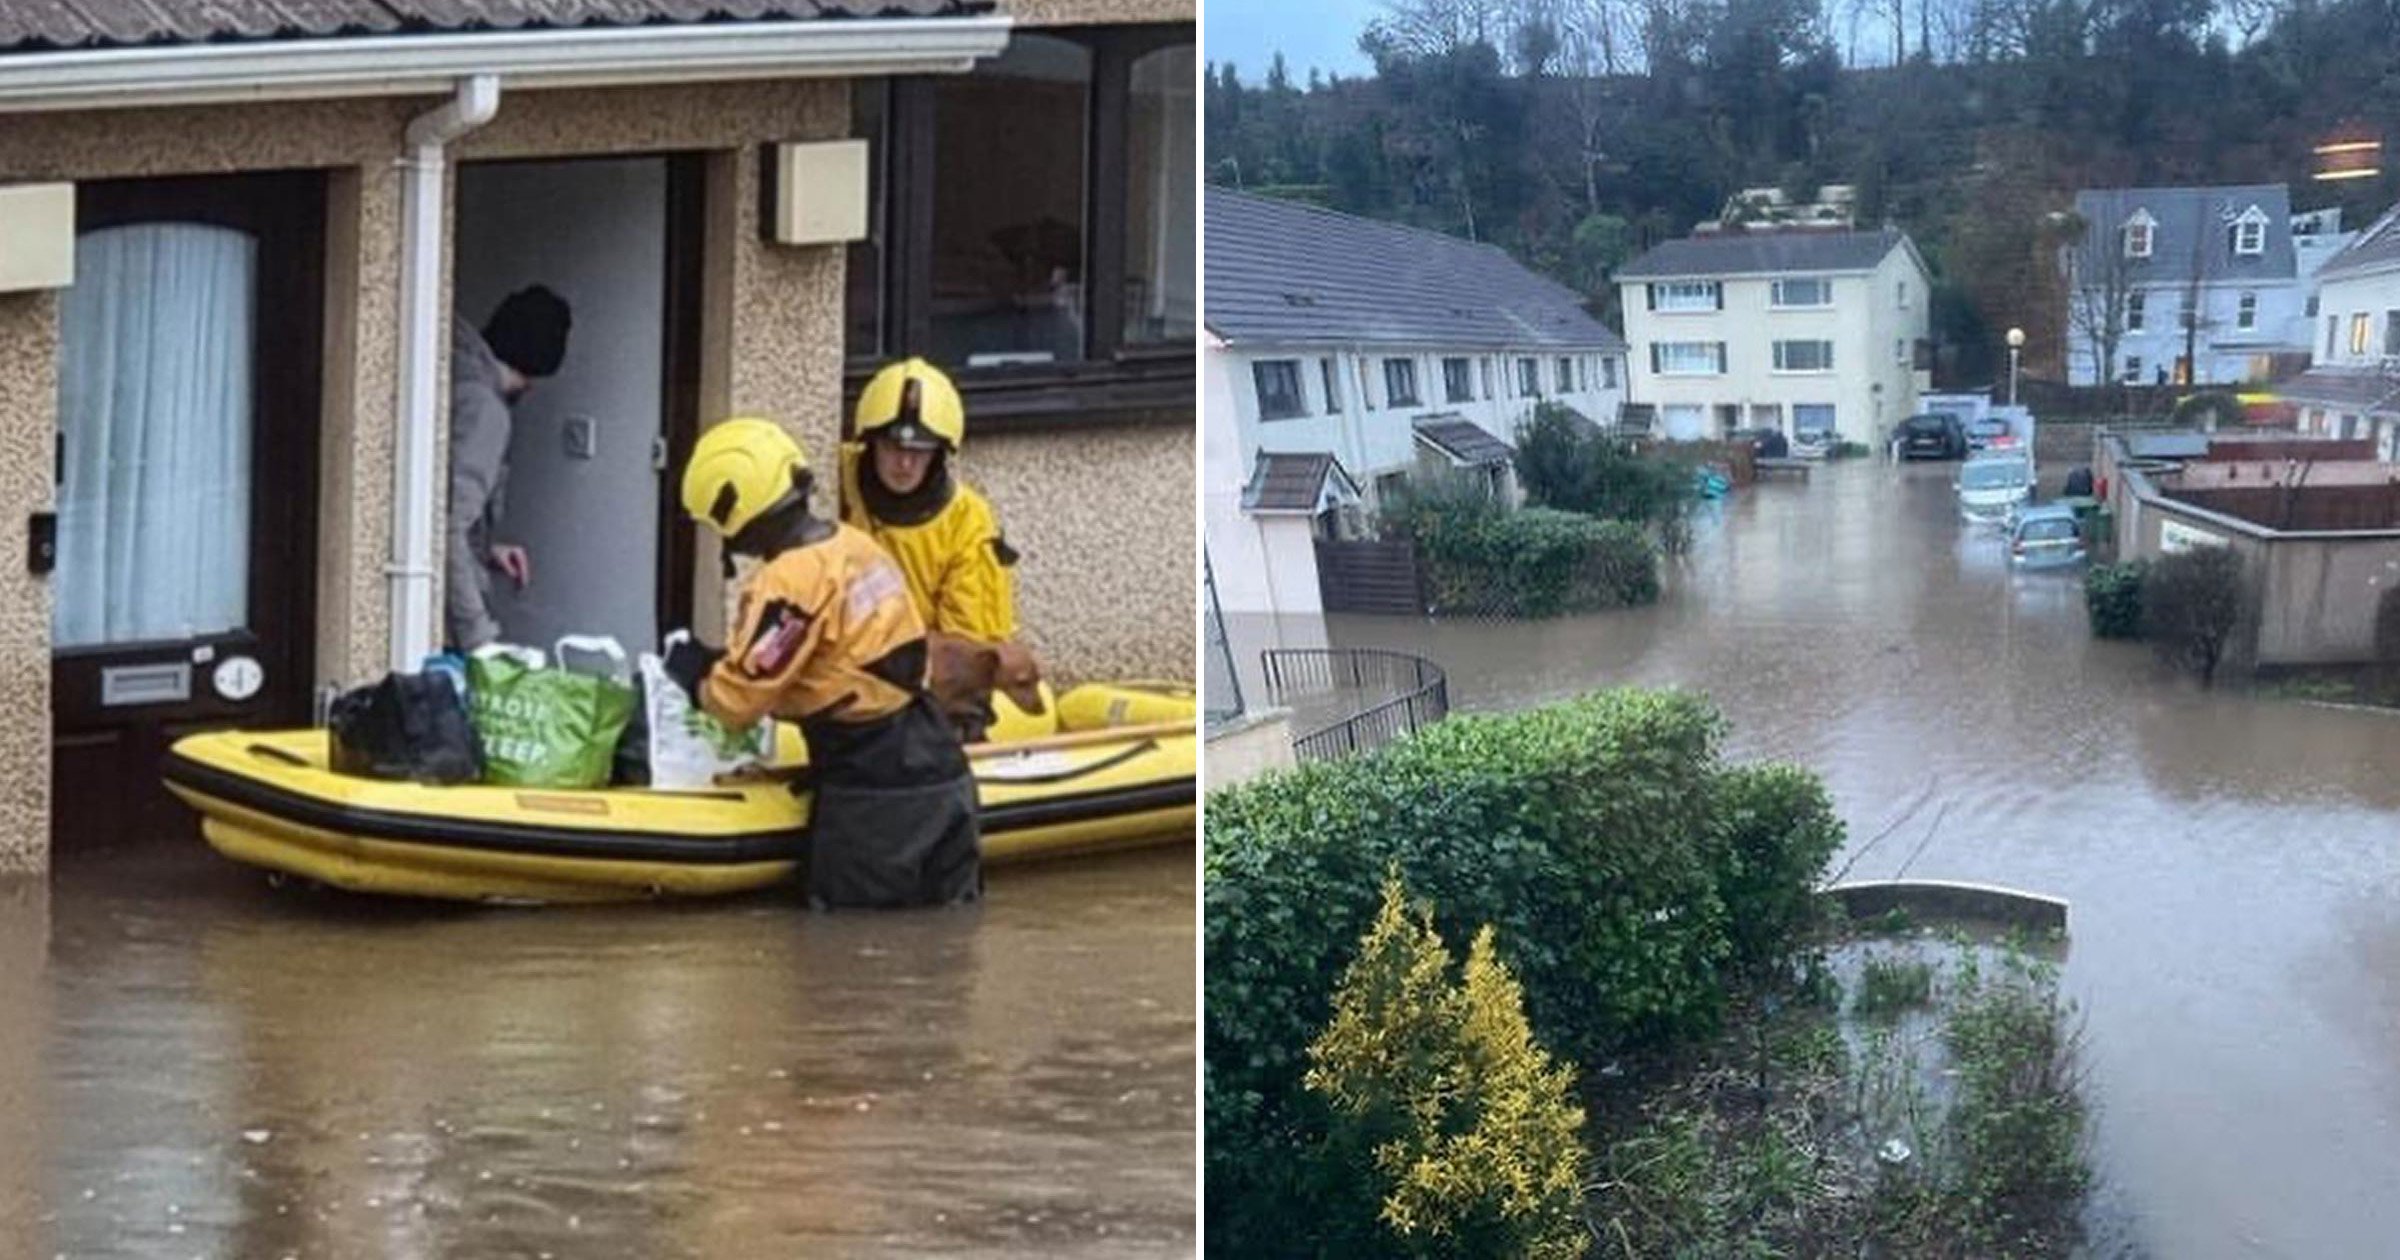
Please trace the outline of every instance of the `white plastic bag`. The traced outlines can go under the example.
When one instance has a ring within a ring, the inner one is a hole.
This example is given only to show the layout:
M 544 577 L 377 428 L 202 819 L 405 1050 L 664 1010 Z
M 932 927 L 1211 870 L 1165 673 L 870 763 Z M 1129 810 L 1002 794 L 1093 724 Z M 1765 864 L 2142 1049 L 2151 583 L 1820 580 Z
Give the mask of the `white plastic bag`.
M 718 777 L 764 762 L 773 749 L 773 719 L 765 719 L 746 731 L 734 732 L 699 708 L 681 686 L 667 675 L 662 656 L 645 653 L 639 659 L 647 729 L 646 758 L 650 788 L 659 789 L 693 789 L 710 787 Z M 668 649 L 689 636 L 681 631 L 669 635 L 664 645 Z

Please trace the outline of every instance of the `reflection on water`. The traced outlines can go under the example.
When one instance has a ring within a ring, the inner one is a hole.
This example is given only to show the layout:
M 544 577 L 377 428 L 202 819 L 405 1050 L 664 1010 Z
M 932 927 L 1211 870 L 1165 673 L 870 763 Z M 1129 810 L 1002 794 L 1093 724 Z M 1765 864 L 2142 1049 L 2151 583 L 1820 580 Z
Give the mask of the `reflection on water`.
M 694 907 L 499 912 L 396 904 L 264 886 L 193 845 L 140 854 L 135 868 L 62 870 L 53 891 L 0 894 L 0 1116 L 0 1219 L 35 1229 L 25 1255 L 393 1256 L 1181 1255 L 1193 1246 L 1193 875 L 1189 848 L 1002 873 L 978 910 L 812 917 L 773 897 Z
M 2400 1212 L 2400 946 L 2400 717 L 2201 692 L 2163 673 L 2141 647 L 2089 638 L 2075 574 L 2012 572 L 1997 536 L 1956 522 L 1945 467 L 1851 463 L 1820 469 L 1812 485 L 1767 484 L 1725 502 L 1655 608 L 1531 624 L 1334 617 L 1329 630 L 1337 645 L 1404 647 L 1441 663 L 1458 709 L 1517 707 L 1607 684 L 1680 685 L 1708 691 L 1731 718 L 1734 756 L 1794 760 L 1824 776 L 1851 831 L 1837 862 L 1855 877 L 1919 876 L 2000 882 L 2070 899 L 2073 940 L 2065 985 L 2086 1006 L 2103 1214 L 2121 1246 L 2159 1256 L 2389 1254 Z

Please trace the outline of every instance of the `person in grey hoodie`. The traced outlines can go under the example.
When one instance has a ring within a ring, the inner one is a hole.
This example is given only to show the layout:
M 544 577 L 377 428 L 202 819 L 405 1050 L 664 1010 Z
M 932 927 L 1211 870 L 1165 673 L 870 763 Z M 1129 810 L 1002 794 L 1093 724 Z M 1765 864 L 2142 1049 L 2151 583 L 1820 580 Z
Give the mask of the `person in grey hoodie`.
M 523 588 L 531 579 L 530 558 L 524 547 L 495 543 L 493 533 L 506 475 L 512 408 L 536 379 L 554 375 L 562 362 L 572 318 L 568 304 L 548 288 L 536 285 L 508 295 L 479 331 L 462 319 L 454 319 L 451 371 L 450 491 L 444 586 L 449 647 L 465 653 L 499 640 L 502 629 L 491 611 L 491 573 L 496 570 Z

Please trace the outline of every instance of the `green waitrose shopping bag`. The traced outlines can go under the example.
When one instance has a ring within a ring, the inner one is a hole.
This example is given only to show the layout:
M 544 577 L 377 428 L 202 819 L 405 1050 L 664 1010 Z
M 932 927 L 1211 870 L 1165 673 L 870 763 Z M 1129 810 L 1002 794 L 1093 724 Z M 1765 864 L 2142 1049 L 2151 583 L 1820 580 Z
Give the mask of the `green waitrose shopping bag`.
M 598 788 L 608 784 L 616 747 L 637 705 L 636 694 L 624 678 L 624 655 L 613 640 L 570 637 L 557 644 L 561 662 L 569 652 L 597 652 L 613 658 L 616 677 L 547 665 L 539 650 L 495 644 L 475 652 L 467 666 L 472 721 L 484 749 L 484 781 L 492 784 L 561 789 Z

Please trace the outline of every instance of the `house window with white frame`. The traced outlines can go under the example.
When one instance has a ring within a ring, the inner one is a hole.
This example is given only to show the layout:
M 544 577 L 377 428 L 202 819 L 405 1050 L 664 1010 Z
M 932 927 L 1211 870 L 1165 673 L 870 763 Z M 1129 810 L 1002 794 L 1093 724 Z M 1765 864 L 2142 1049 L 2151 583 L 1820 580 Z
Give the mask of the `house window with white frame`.
M 1804 309 L 1829 307 L 1832 303 L 1831 282 L 1825 278 L 1778 279 L 1772 282 L 1770 306 L 1775 309 Z
M 1603 389 L 1614 390 L 1618 388 L 1618 381 L 1617 360 L 1612 356 L 1601 357 Z
M 2196 306 L 2197 294 L 2187 291 L 2180 296 L 2177 327 L 2180 330 L 2198 327 Z
M 1388 402 L 1395 407 L 1419 405 L 1415 360 L 1407 358 L 1387 358 L 1384 362 L 1385 391 Z
M 2364 357 L 2369 351 L 2372 319 L 2369 314 L 2361 312 L 2351 315 L 2350 333 L 2348 344 L 2349 352 L 2353 357 Z
M 2253 205 L 2233 227 L 2233 252 L 2242 256 L 2256 256 L 2264 253 L 2266 223 L 2264 214 Z
M 2256 292 L 2245 291 L 2239 294 L 2236 325 L 2238 329 L 2246 331 L 2255 329 L 2256 325 L 2258 300 Z
M 2136 291 L 2127 296 L 2124 331 L 2129 332 L 2144 332 L 2146 319 L 2146 294 Z
M 1341 396 L 1337 363 L 1334 358 L 1326 357 L 1319 360 L 1320 371 L 1324 393 L 1325 414 L 1335 414 L 1341 410 Z
M 1793 373 L 1815 373 L 1830 372 L 1833 367 L 1833 343 L 1828 340 L 1779 340 L 1773 343 L 1774 371 Z
M 1726 369 L 1725 342 L 1652 342 L 1650 348 L 1652 372 L 1661 375 L 1723 375 Z
M 1792 408 L 1794 432 L 1802 434 L 1831 432 L 1834 428 L 1835 408 L 1834 404 L 1819 404 L 1795 403 Z
M 1897 366 L 1910 366 L 1910 357 L 1907 339 L 1901 338 L 1895 340 L 1895 352 L 1894 361 Z
M 2125 361 L 2122 378 L 2126 383 L 2139 383 L 2141 379 L 2143 364 L 2141 357 L 2137 355 L 2128 355 Z
M 2385 312 L 2385 333 L 2383 351 L 2385 357 L 2400 357 L 2400 309 L 2392 309 Z
M 2123 230 L 2123 252 L 2126 257 L 2145 259 L 2152 257 L 2155 221 L 2144 211 L 2138 211 L 2125 224 Z
M 1557 379 L 1557 391 L 1562 394 L 1573 393 L 1576 389 L 1574 377 L 1574 359 L 1570 356 L 1559 356 L 1556 361 Z
M 1897 307 L 1904 310 L 1910 306 L 1910 292 L 1906 280 L 1896 282 L 1895 291 L 1895 299 Z
M 1260 420 L 1267 421 L 1295 418 L 1307 415 L 1298 361 L 1289 359 L 1259 361 L 1253 364 L 1254 382 L 1257 393 Z
M 1712 312 L 1722 309 L 1722 285 L 1715 281 L 1654 282 L 1648 287 L 1651 310 L 1669 313 Z
M 1468 357 L 1446 357 L 1442 361 L 1445 401 L 1454 404 L 1474 401 L 1472 362 Z
M 2331 360 L 2335 352 L 2338 329 L 2338 316 L 2328 313 L 2325 317 L 2325 346 L 2324 353 L 2327 360 Z
M 1497 398 L 1496 373 L 1494 360 L 1487 355 L 1481 361 L 1482 396 L 1488 399 Z
M 1363 356 L 1355 360 L 1359 391 L 1363 408 L 1368 411 L 1377 410 L 1377 404 L 1372 378 L 1367 359 Z
M 1519 396 L 1526 398 L 1537 398 L 1541 397 L 1539 379 L 1539 361 L 1531 357 L 1520 357 L 1518 361 L 1518 378 Z

